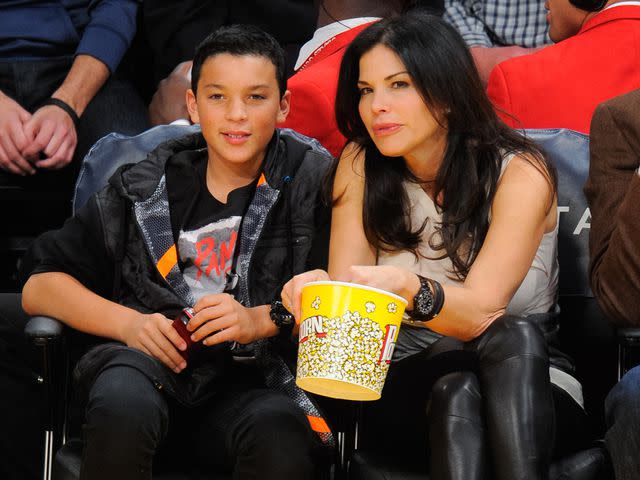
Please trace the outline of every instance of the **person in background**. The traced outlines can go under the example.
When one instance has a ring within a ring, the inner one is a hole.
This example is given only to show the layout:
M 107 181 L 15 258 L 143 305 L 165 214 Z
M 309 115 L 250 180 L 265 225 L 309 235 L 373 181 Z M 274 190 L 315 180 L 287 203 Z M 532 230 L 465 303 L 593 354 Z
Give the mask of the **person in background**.
M 585 190 L 591 212 L 590 246 L 591 262 L 591 284 L 594 294 L 607 318 L 618 327 L 640 327 L 640 217 L 638 210 L 640 203 L 640 119 L 637 113 L 640 108 L 640 89 L 599 104 L 593 116 L 590 146 L 591 164 Z M 636 478 L 640 469 L 640 460 L 637 453 L 640 448 L 640 367 L 635 367 L 628 372 L 610 392 L 605 403 L 607 427 L 605 442 L 613 463 L 616 480 L 631 480 Z
M 488 93 L 498 113 L 507 124 L 515 128 L 566 128 L 588 134 L 592 115 L 597 105 L 608 99 L 640 87 L 640 52 L 636 40 L 640 34 L 640 2 L 615 0 L 547 0 L 549 31 L 549 37 L 557 43 L 533 54 L 511 59 L 501 63 L 492 71 L 488 85 Z
M 475 0 L 445 0 L 445 11 L 443 18 L 458 30 L 469 47 L 479 72 L 483 84 L 487 84 L 490 73 L 497 64 L 507 59 L 532 53 L 549 44 L 548 30 L 545 3 L 539 0 L 528 0 L 524 1 L 508 0 L 479 1 Z
M 152 54 L 154 95 L 149 106 L 149 116 L 153 125 L 167 124 L 178 120 L 182 123 L 189 124 L 189 116 L 186 108 L 185 95 L 190 85 L 190 74 L 194 49 L 204 38 L 221 26 L 235 24 L 250 24 L 258 26 L 275 37 L 285 50 L 287 77 L 293 72 L 293 64 L 301 46 L 313 33 L 316 15 L 314 0 L 244 0 L 223 2 L 211 0 L 145 0 L 142 5 L 144 33 Z
M 316 139 L 335 157 L 339 156 L 345 144 L 345 139 L 338 129 L 335 118 L 334 106 L 336 95 L 339 67 L 345 50 L 349 44 L 362 30 L 375 21 L 405 12 L 417 6 L 419 2 L 404 0 L 385 1 L 375 0 L 320 0 L 319 5 L 317 27 L 312 39 L 303 45 L 295 66 L 296 73 L 289 79 L 289 88 L 292 93 L 292 98 L 290 115 L 281 127 L 291 128 L 303 134 Z M 442 4 L 435 1 L 429 3 L 434 12 L 442 11 Z
M 30 176 L 39 171 L 64 169 L 74 158 L 77 164 L 96 140 L 113 131 L 134 135 L 145 129 L 147 123 L 142 102 L 129 84 L 113 76 L 135 33 L 138 2 L 134 0 L 55 2 L 19 0 L 0 4 L 0 168 L 13 175 Z

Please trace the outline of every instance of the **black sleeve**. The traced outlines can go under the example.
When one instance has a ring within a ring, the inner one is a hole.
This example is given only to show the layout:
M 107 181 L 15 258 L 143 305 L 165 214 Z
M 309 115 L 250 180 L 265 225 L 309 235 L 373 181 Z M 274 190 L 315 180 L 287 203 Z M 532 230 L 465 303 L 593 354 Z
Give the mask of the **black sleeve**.
M 62 272 L 72 276 L 93 292 L 107 298 L 111 297 L 113 280 L 113 257 L 106 247 L 104 239 L 104 228 L 101 220 L 102 216 L 96 201 L 96 196 L 93 196 L 82 209 L 77 212 L 75 216 L 67 220 L 61 229 L 47 232 L 36 239 L 24 257 L 20 270 L 20 280 L 23 285 L 31 274 L 50 272 Z
M 239 2 L 204 0 L 143 0 L 143 20 L 146 37 L 153 54 L 156 83 L 167 76 L 180 62 L 193 59 L 196 46 L 220 26 L 232 24 L 248 24 L 257 25 L 275 37 L 288 54 L 288 63 L 295 63 L 300 46 L 314 35 L 317 17 L 317 12 L 313 0 L 246 0 Z
M 143 5 L 143 14 L 144 30 L 153 55 L 156 82 L 166 77 L 180 62 L 193 59 L 196 46 L 218 27 L 225 24 L 229 15 L 227 2 L 195 0 L 144 0 Z

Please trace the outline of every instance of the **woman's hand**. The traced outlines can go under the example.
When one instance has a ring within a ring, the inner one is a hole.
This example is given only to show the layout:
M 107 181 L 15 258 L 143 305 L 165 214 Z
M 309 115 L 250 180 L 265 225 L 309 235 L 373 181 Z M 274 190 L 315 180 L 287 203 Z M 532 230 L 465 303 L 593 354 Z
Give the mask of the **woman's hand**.
M 248 344 L 265 336 L 261 333 L 263 329 L 259 318 L 253 318 L 250 308 L 245 307 L 228 294 L 220 293 L 221 294 L 206 295 L 199 300 L 194 307 L 195 315 L 187 325 L 187 330 L 193 333 L 191 337 L 194 342 L 202 341 L 205 346 L 212 346 L 228 341 L 235 341 L 242 344 Z M 268 324 L 272 325 L 269 319 Z
M 301 295 L 303 286 L 309 282 L 330 280 L 328 273 L 323 270 L 317 269 L 294 276 L 289 282 L 287 282 L 284 286 L 281 293 L 281 297 L 284 307 L 293 314 L 297 324 L 299 324 L 301 320 Z
M 405 269 L 393 266 L 361 266 L 355 265 L 348 268 L 345 276 L 340 280 L 353 283 L 370 286 L 394 293 L 406 299 L 408 303 L 406 309 L 413 309 L 413 299 L 420 287 L 420 282 L 416 274 Z
M 187 347 L 186 343 L 172 326 L 172 321 L 168 319 L 163 315 L 159 313 L 152 314 L 139 314 L 135 320 L 128 323 L 126 328 L 123 333 L 123 340 L 128 346 L 139 350 L 159 360 L 172 370 L 178 373 L 186 367 L 186 362 L 177 349 L 184 351 Z

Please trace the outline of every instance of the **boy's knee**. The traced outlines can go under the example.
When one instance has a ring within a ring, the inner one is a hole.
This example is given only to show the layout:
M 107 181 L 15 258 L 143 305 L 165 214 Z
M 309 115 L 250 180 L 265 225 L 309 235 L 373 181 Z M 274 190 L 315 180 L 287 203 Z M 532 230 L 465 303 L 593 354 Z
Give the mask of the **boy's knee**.
M 319 443 L 307 419 L 291 399 L 282 395 L 274 394 L 262 399 L 247 418 L 248 439 L 241 448 L 240 456 L 246 456 L 258 463 L 263 471 L 270 472 L 268 478 L 312 478 L 316 469 L 316 449 Z
M 157 391 L 148 378 L 137 370 L 127 367 L 113 367 L 101 373 L 92 388 L 86 410 L 86 429 L 103 438 L 112 438 L 121 442 L 151 441 L 157 443 L 164 435 L 168 426 L 168 407 L 161 393 Z
M 291 399 L 283 395 L 275 394 L 265 399 L 255 410 L 252 414 L 250 419 L 251 427 L 255 434 L 266 439 L 280 432 L 286 431 L 290 437 L 298 437 L 301 439 L 312 435 L 312 431 L 309 423 L 305 416 Z

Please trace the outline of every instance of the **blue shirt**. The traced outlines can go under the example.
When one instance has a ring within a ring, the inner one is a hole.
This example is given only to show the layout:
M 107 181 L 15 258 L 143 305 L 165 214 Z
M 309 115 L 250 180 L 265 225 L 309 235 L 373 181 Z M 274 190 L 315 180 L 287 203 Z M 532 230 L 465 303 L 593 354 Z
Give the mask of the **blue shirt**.
M 136 29 L 137 0 L 60 0 L 56 1 L 36 0 L 1 0 L 0 5 L 0 61 L 31 61 L 83 54 L 89 55 L 105 63 L 111 72 L 115 70 L 130 44 Z

